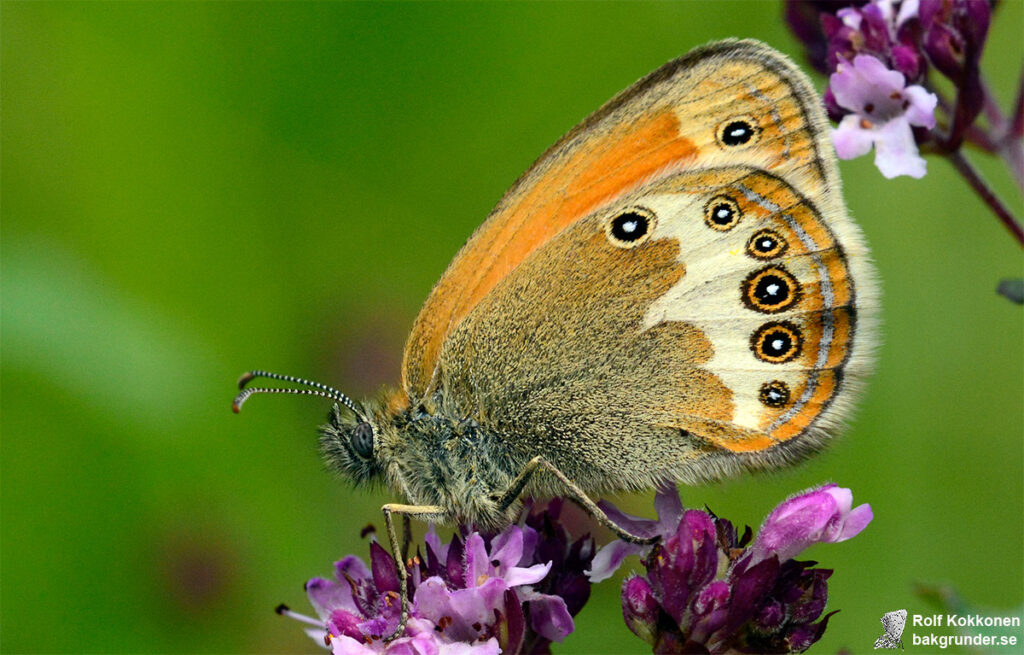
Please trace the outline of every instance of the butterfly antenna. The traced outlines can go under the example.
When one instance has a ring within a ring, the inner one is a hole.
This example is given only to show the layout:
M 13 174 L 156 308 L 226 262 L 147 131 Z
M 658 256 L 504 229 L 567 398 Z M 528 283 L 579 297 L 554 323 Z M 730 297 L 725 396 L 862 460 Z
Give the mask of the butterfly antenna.
M 345 406 L 351 410 L 358 416 L 365 419 L 365 413 L 360 406 L 343 393 L 327 385 L 292 376 L 277 374 L 265 371 L 255 370 L 243 374 L 238 381 L 238 388 L 244 390 L 233 400 L 232 408 L 237 414 L 248 397 L 256 393 L 287 393 L 305 395 L 313 395 L 331 399 Z M 316 391 L 308 389 L 273 388 L 246 388 L 247 383 L 257 378 L 268 378 L 313 387 Z

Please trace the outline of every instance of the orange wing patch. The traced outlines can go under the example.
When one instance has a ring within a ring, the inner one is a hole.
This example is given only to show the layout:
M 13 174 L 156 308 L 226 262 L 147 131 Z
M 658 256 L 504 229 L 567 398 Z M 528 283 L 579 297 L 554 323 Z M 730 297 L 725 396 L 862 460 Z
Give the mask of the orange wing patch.
M 528 256 L 583 216 L 645 182 L 656 173 L 668 167 L 685 164 L 696 157 L 697 150 L 693 143 L 681 137 L 678 119 L 671 110 L 642 116 L 633 124 L 619 124 L 605 134 L 590 137 L 554 166 L 531 177 L 529 186 L 522 188 L 518 184 L 509 195 L 512 201 L 504 201 L 458 254 L 428 298 L 417 320 L 405 351 L 403 386 L 412 397 L 420 398 L 429 392 L 444 339 L 487 294 Z

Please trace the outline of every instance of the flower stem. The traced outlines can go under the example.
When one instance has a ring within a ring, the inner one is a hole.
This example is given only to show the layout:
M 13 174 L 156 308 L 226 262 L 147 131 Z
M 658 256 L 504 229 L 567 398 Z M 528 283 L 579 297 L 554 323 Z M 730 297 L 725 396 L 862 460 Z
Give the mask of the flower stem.
M 1007 120 L 1000 109 L 985 80 L 981 77 L 980 84 L 984 96 L 983 107 L 984 114 L 993 130 L 1000 131 L 1005 131 L 1007 124 Z
M 1014 217 L 1002 202 L 982 179 L 977 171 L 964 156 L 960 150 L 948 152 L 948 156 L 956 169 L 1009 230 L 1020 245 L 1024 247 L 1024 229 L 1018 219 Z
M 1022 70 L 1020 83 L 1015 101 L 1006 129 L 1006 133 L 1002 137 L 1002 143 L 998 152 L 1010 168 L 1017 182 L 1019 188 L 1024 192 L 1024 140 L 1024 89 L 1024 70 Z
M 1000 147 L 989 133 L 985 130 L 976 125 L 970 125 L 965 132 L 966 142 L 988 153 L 993 154 L 999 151 Z
M 1008 138 L 1019 139 L 1024 137 L 1024 69 L 1021 73 L 1021 78 L 1015 103 L 1011 117 L 1009 129 L 1007 136 Z
M 999 148 L 999 154 L 1009 167 L 1022 193 L 1024 193 L 1024 144 L 1022 144 L 1020 137 L 1015 138 L 1007 137 Z

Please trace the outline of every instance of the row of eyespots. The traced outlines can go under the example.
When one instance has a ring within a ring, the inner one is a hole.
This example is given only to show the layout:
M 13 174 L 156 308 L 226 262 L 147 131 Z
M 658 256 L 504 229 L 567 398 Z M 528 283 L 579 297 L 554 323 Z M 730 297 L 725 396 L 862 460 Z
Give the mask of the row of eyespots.
M 742 300 L 748 308 L 764 313 L 776 313 L 788 309 L 799 300 L 800 288 L 796 278 L 780 265 L 764 267 L 751 273 L 741 285 Z M 759 360 L 771 363 L 782 363 L 790 361 L 799 355 L 802 347 L 802 337 L 799 328 L 790 322 L 770 322 L 761 326 L 751 337 L 750 347 Z M 644 208 L 632 208 L 614 217 L 606 226 L 606 235 L 613 244 L 622 248 L 632 248 L 644 242 L 652 233 L 656 223 L 655 214 Z M 760 130 L 748 116 L 725 120 L 716 130 L 716 140 L 723 149 L 755 144 L 760 136 Z M 717 231 L 729 231 L 737 225 L 742 217 L 739 205 L 731 196 L 721 194 L 714 197 L 705 205 L 704 218 L 707 225 Z M 760 260 L 770 260 L 779 257 L 788 250 L 788 242 L 777 232 L 766 227 L 753 234 L 744 248 L 749 257 Z M 790 400 L 790 389 L 784 381 L 773 380 L 763 384 L 759 391 L 759 401 L 770 408 L 784 407 Z
M 741 285 L 742 300 L 748 308 L 764 313 L 778 313 L 791 307 L 799 300 L 800 290 L 797 280 L 783 266 L 769 266 L 752 272 Z M 759 360 L 772 363 L 782 363 L 790 361 L 799 355 L 802 345 L 801 331 L 791 322 L 770 322 L 761 326 L 751 338 L 751 349 Z M 726 120 L 716 131 L 716 140 L 723 149 L 756 143 L 761 132 L 747 116 Z M 738 204 L 730 196 L 720 195 L 710 199 L 705 208 L 705 221 L 710 228 L 720 231 L 728 231 L 738 224 L 741 214 Z M 749 257 L 760 260 L 771 260 L 779 257 L 787 251 L 789 243 L 777 232 L 766 227 L 753 234 L 744 248 Z M 787 384 L 779 379 L 763 383 L 759 391 L 759 401 L 766 406 L 773 408 L 783 407 L 789 402 L 791 393 Z
M 748 308 L 765 313 L 776 313 L 788 309 L 799 300 L 799 285 L 794 276 L 781 266 L 769 266 L 752 272 L 741 285 L 742 299 Z M 787 362 L 799 355 L 802 343 L 800 330 L 790 322 L 772 322 L 761 326 L 751 338 L 751 348 L 760 360 L 773 363 Z M 630 210 L 614 218 L 605 229 L 609 238 L 618 247 L 633 247 L 645 240 L 653 229 L 655 219 L 646 211 Z M 715 131 L 716 142 L 724 149 L 733 149 L 754 144 L 759 140 L 761 131 L 750 117 L 742 116 L 723 121 Z M 716 195 L 705 205 L 704 218 L 707 225 L 717 231 L 729 231 L 737 225 L 741 218 L 741 211 L 737 201 L 727 195 Z M 788 250 L 788 243 L 778 232 L 766 228 L 755 233 L 746 244 L 746 253 L 754 259 L 769 260 L 779 257 Z M 759 395 L 761 402 L 770 407 L 780 407 L 788 403 L 790 396 L 789 388 L 783 381 L 773 380 L 762 385 Z
M 753 271 L 741 282 L 741 299 L 747 308 L 761 313 L 774 314 L 791 308 L 800 300 L 800 284 L 783 265 L 769 265 Z M 802 350 L 802 336 L 798 327 L 791 322 L 769 322 L 759 327 L 751 337 L 750 347 L 757 359 L 769 363 L 785 363 L 797 357 Z M 735 199 L 724 193 L 712 197 L 704 206 L 704 220 L 708 227 L 717 231 L 730 231 L 741 221 L 742 213 Z M 788 251 L 788 243 L 782 235 L 770 228 L 763 228 L 754 233 L 746 243 L 745 251 L 748 256 L 760 261 L 776 259 Z M 773 380 L 762 384 L 758 396 L 761 403 L 768 407 L 776 408 L 785 406 L 790 401 L 790 390 L 785 382 Z

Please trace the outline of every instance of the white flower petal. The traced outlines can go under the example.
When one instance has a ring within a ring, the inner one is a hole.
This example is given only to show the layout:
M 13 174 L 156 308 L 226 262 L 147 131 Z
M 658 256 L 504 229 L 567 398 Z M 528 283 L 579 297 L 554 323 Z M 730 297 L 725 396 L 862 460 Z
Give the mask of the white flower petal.
M 832 139 L 839 159 L 852 159 L 867 154 L 871 149 L 874 139 L 873 130 L 862 128 L 861 123 L 862 118 L 856 114 L 851 114 L 844 117 L 837 128 L 832 130 Z
M 875 0 L 874 5 L 880 9 L 882 17 L 889 26 L 891 31 L 891 25 L 895 12 L 893 6 L 893 0 Z
M 875 142 L 875 165 L 882 172 L 883 176 L 890 179 L 898 176 L 905 175 L 919 179 L 926 174 L 926 162 L 919 154 L 910 125 L 905 117 L 898 117 L 886 123 L 877 130 Z
M 934 127 L 936 123 L 934 112 L 937 105 L 937 96 L 917 84 L 906 88 L 903 93 L 909 101 L 905 114 L 910 124 L 926 127 L 930 129 Z
M 345 635 L 341 635 L 332 637 L 330 645 L 333 655 L 375 655 L 378 651 L 371 647 Z
M 500 647 L 496 638 L 493 637 L 485 642 L 480 642 L 469 644 L 460 642 L 439 644 L 439 655 L 498 655 L 501 651 Z

